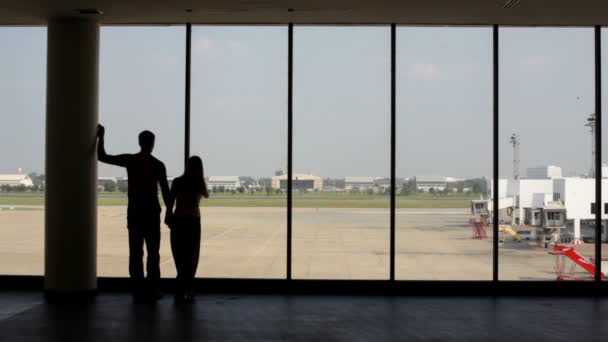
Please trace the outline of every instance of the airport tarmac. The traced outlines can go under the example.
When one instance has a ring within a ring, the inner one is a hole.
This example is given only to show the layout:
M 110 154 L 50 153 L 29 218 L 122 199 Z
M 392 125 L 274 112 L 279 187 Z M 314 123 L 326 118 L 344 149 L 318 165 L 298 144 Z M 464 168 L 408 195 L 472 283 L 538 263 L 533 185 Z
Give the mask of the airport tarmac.
M 310 279 L 387 279 L 389 272 L 389 209 L 293 208 L 293 278 Z M 398 209 L 396 213 L 396 278 L 404 280 L 490 280 L 492 276 L 492 234 L 488 230 L 488 239 L 480 240 L 472 239 L 472 230 L 468 221 L 471 216 L 467 209 Z M 203 209 L 201 257 L 197 277 L 256 278 L 284 278 L 286 270 L 286 208 L 253 208 L 212 207 Z M 44 210 L 40 207 L 1 208 L 0 213 L 0 274 L 42 274 L 44 265 Z M 98 208 L 98 276 L 128 276 L 128 249 L 126 225 L 126 207 L 106 206 Z M 504 242 L 500 247 L 499 275 L 502 280 L 555 280 L 555 257 L 547 253 L 550 251 L 531 242 Z M 163 224 L 161 242 L 161 272 L 163 277 L 175 277 L 175 269 L 170 249 L 168 228 Z M 575 247 L 585 257 L 593 257 L 593 244 Z

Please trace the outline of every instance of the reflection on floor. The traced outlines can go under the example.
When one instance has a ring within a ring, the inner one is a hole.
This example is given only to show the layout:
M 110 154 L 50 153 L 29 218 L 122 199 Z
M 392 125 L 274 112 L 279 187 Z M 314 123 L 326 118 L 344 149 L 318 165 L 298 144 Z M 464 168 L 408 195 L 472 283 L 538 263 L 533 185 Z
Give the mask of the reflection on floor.
M 199 295 L 192 305 L 176 305 L 168 295 L 156 304 L 133 304 L 128 294 L 100 294 L 91 304 L 47 304 L 39 293 L 0 292 L 0 341 L 200 341 L 204 340 L 221 341 L 390 341 L 434 340 L 439 341 L 599 341 L 608 336 L 608 299 L 588 298 L 520 298 L 398 297 L 298 296 Z

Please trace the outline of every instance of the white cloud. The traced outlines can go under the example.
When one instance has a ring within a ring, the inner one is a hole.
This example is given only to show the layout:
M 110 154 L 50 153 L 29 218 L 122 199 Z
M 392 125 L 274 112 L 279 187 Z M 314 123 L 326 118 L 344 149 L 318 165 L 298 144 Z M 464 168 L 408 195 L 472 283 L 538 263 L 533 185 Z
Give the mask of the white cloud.
M 213 53 L 217 48 L 217 44 L 215 40 L 202 36 L 194 40 L 193 45 L 193 52 L 196 54 L 206 54 Z
M 442 75 L 441 69 L 438 65 L 434 64 L 415 63 L 409 66 L 407 72 L 408 76 L 418 80 L 431 81 L 440 79 Z

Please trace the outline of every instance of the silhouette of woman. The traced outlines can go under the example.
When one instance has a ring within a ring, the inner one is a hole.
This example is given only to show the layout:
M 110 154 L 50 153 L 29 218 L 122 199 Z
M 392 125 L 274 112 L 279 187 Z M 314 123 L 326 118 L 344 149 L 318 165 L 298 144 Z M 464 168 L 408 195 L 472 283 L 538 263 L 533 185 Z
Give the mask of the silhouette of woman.
M 171 230 L 170 236 L 172 252 L 177 272 L 177 282 L 176 301 L 191 301 L 193 297 L 193 282 L 196 272 L 199 258 L 201 238 L 201 213 L 199 208 L 201 197 L 209 197 L 204 177 L 203 164 L 201 158 L 197 156 L 191 156 L 188 161 L 184 174 L 174 179 L 171 188 L 171 193 L 175 201 L 175 212 L 172 207 L 168 207 L 167 224 Z

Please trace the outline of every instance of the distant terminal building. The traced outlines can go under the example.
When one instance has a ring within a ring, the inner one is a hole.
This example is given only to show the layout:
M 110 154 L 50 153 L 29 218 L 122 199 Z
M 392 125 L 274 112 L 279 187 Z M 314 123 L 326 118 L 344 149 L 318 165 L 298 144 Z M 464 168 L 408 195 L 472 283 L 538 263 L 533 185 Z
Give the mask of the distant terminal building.
M 380 178 L 377 177 L 345 177 L 345 191 L 363 191 L 374 190 L 376 180 Z
M 116 183 L 118 182 L 118 178 L 116 177 L 98 177 L 98 184 L 102 184 L 106 182 L 112 182 Z
M 379 178 L 375 178 L 374 183 L 375 188 L 379 191 L 383 192 L 390 189 L 391 187 L 391 178 L 381 177 L 377 177 Z M 398 190 L 401 186 L 403 182 L 403 180 L 399 178 L 395 178 L 396 187 Z
M 97 182 L 97 187 L 98 191 L 114 191 L 119 180 L 115 177 L 98 177 Z
M 446 177 L 445 176 L 446 184 L 451 191 L 454 192 L 458 192 L 458 189 L 457 184 L 466 180 L 462 178 L 450 177 Z M 471 189 L 468 189 L 468 191 L 465 191 L 464 187 L 463 189 L 462 187 L 462 192 L 467 192 L 471 192 Z
M 235 190 L 241 186 L 240 180 L 238 176 L 210 176 L 207 181 L 207 188 L 211 189 L 223 187 L 224 190 Z
M 32 180 L 28 175 L 22 174 L 0 174 L 0 185 L 19 186 L 32 187 L 34 184 Z
M 323 180 L 321 177 L 308 174 L 293 174 L 292 179 L 292 189 L 296 190 L 323 191 Z M 281 175 L 272 177 L 272 188 L 274 189 L 287 190 L 287 175 Z
M 439 191 L 443 191 L 447 186 L 447 182 L 445 177 L 437 176 L 415 176 L 416 187 L 418 191 L 423 191 L 428 192 L 432 188 Z

